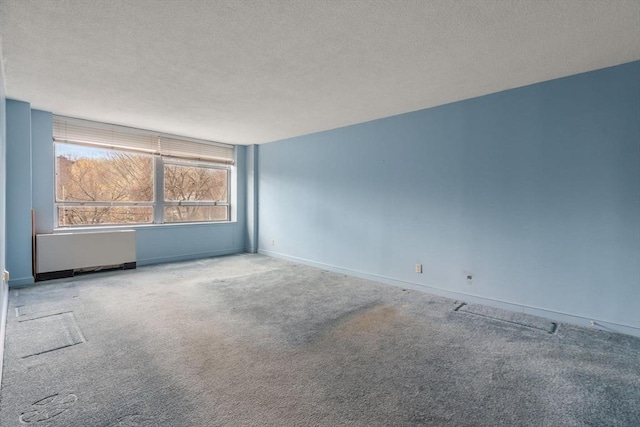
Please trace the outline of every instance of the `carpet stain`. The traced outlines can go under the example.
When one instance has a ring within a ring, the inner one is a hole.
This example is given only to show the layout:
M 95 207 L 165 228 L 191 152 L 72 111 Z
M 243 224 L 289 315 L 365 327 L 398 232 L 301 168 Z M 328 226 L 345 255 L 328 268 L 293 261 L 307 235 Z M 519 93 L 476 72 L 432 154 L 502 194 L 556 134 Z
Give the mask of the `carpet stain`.
M 398 315 L 397 311 L 394 307 L 382 305 L 377 305 L 372 307 L 368 307 L 354 312 L 348 317 L 342 320 L 335 328 L 334 332 L 340 337 L 349 337 L 391 329 L 397 322 Z

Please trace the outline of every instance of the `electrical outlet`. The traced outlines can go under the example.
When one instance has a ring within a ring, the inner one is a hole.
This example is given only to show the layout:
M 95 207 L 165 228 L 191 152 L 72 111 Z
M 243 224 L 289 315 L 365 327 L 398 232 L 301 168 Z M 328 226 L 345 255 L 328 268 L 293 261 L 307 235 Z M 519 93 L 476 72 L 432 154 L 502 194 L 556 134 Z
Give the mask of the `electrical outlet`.
M 415 272 L 418 273 L 422 273 L 422 265 L 421 263 L 417 263 L 415 266 Z
M 10 277 L 9 272 L 6 270 L 4 270 L 3 275 L 3 281 L 6 283 L 8 283 L 10 279 Z

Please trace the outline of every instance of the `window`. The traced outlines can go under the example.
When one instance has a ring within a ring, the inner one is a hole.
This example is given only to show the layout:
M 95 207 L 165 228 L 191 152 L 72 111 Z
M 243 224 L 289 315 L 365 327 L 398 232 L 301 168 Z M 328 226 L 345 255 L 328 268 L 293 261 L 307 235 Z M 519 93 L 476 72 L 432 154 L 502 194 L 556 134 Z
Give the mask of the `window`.
M 59 227 L 82 225 L 153 223 L 154 185 L 154 164 L 152 155 L 85 147 L 62 143 L 55 143 L 56 196 L 58 223 Z
M 179 164 L 164 162 L 164 222 L 212 221 L 229 221 L 228 196 L 228 169 L 210 165 L 199 165 Z
M 55 190 L 56 210 L 58 227 L 91 226 L 105 225 L 231 221 L 230 193 L 234 148 L 230 146 L 155 134 L 145 131 L 57 116 L 54 116 L 55 168 L 56 177 Z

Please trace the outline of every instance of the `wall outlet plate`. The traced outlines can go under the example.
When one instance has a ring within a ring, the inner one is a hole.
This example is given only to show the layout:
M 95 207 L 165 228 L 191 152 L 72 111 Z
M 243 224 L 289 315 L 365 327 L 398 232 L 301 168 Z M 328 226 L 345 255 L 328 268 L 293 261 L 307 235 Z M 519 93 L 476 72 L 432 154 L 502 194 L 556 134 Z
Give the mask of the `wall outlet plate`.
M 4 270 L 3 275 L 3 282 L 8 283 L 10 278 L 9 272 L 6 270 Z
M 422 265 L 421 263 L 417 263 L 415 266 L 415 272 L 418 273 L 422 273 Z

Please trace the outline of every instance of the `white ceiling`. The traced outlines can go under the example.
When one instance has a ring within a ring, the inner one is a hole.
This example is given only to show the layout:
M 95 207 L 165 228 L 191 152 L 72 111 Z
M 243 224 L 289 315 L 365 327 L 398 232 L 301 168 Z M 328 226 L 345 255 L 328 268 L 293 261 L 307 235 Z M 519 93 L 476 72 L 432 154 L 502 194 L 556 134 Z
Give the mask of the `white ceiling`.
M 260 143 L 358 123 L 640 59 L 640 0 L 507 0 L 503 1 L 353 0 L 130 0 L 126 1 L 104 0 L 0 0 L 0 30 L 5 64 L 7 97 L 31 102 L 32 107 L 60 114 L 238 144 Z

